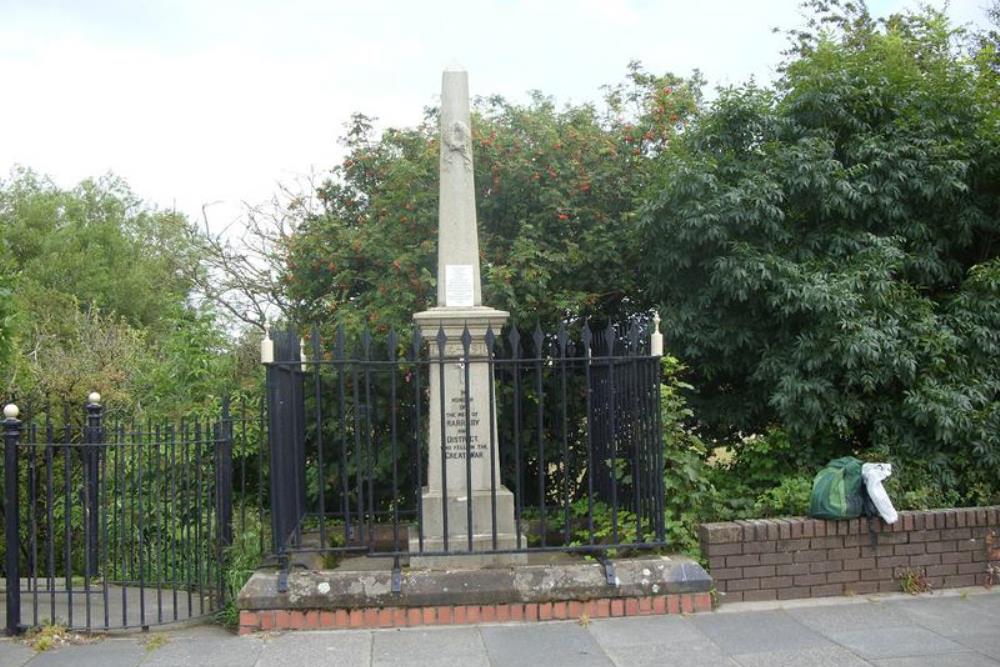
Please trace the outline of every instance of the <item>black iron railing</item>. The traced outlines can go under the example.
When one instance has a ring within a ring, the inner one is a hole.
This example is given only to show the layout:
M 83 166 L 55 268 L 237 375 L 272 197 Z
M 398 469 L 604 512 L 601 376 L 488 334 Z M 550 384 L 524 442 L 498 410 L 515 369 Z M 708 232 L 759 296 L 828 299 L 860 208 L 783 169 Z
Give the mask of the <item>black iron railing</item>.
M 586 325 L 574 333 L 564 327 L 548 336 L 539 329 L 526 336 L 515 327 L 474 338 L 468 328 L 448 335 L 443 328 L 428 339 L 415 329 L 405 343 L 393 331 L 377 342 L 367 331 L 350 341 L 342 329 L 325 340 L 315 331 L 304 345 L 293 331 L 274 335 L 275 362 L 267 364 L 273 550 L 284 560 L 298 552 L 380 555 L 398 558 L 476 553 L 517 553 L 554 550 L 596 552 L 664 547 L 663 462 L 659 408 L 659 357 L 649 354 L 647 330 L 637 323 L 624 330 L 609 326 L 595 333 Z M 468 382 L 476 367 L 488 367 L 487 404 L 476 409 L 467 402 L 452 412 L 444 408 L 447 399 L 456 400 L 449 382 Z M 444 526 L 428 526 L 421 494 L 434 474 L 445 488 L 467 489 L 456 502 L 440 501 Z M 489 511 L 474 517 L 474 464 L 477 459 L 490 461 Z M 513 496 L 515 530 L 512 543 L 498 538 L 497 502 L 506 488 Z M 431 418 L 447 422 L 460 451 L 445 442 L 432 447 L 428 435 Z M 496 421 L 496 430 L 475 443 L 473 419 Z M 432 384 L 440 394 L 440 415 L 429 416 Z M 461 459 L 465 467 L 449 464 L 450 457 Z
M 5 594 L 4 623 L 9 635 L 27 627 L 53 622 L 81 630 L 144 627 L 201 616 L 217 610 L 228 594 L 223 579 L 227 547 L 232 544 L 234 523 L 242 529 L 255 520 L 263 520 L 264 493 L 259 482 L 263 474 L 260 417 L 249 412 L 242 400 L 234 417 L 226 400 L 218 411 L 169 422 L 106 420 L 101 404 L 88 402 L 82 424 L 66 417 L 58 427 L 47 413 L 25 414 L 24 422 L 12 417 L 4 420 L 5 441 L 3 507 L 6 523 L 3 537 Z

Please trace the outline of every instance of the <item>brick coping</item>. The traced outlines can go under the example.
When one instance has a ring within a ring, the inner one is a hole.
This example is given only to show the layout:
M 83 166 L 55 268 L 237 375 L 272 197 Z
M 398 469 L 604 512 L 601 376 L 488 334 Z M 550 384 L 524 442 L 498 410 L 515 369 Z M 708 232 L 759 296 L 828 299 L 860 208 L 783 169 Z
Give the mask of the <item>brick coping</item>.
M 411 607 L 373 607 L 352 609 L 276 610 L 241 610 L 239 634 L 244 635 L 260 631 L 355 629 L 389 628 L 515 622 L 537 622 L 555 620 L 572 620 L 691 613 L 710 611 L 713 606 L 711 593 L 706 592 L 637 597 L 600 598 L 582 601 L 569 601 Z

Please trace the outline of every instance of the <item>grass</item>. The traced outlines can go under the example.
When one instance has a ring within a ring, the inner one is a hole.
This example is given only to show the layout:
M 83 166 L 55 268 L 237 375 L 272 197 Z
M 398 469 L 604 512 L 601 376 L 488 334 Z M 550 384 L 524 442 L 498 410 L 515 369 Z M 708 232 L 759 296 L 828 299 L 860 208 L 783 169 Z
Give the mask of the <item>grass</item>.
M 67 645 L 91 643 L 100 639 L 100 635 L 83 635 L 69 631 L 66 627 L 57 623 L 44 625 L 28 630 L 23 639 L 24 643 L 37 652 L 41 652 Z
M 144 643 L 144 646 L 147 652 L 152 652 L 162 647 L 168 643 L 169 639 L 166 633 L 153 633 L 148 636 Z
M 235 598 L 242 587 L 260 564 L 262 557 L 260 546 L 260 536 L 264 528 L 255 521 L 249 523 L 240 534 L 234 537 L 234 544 L 226 550 L 224 577 L 226 588 L 226 605 L 218 611 L 215 617 L 216 621 L 228 629 L 234 630 L 238 627 L 239 619 L 239 611 L 235 604 Z
M 930 592 L 932 588 L 926 576 L 925 570 L 918 570 L 910 568 L 906 568 L 900 570 L 895 573 L 895 577 L 899 583 L 902 591 L 911 595 Z

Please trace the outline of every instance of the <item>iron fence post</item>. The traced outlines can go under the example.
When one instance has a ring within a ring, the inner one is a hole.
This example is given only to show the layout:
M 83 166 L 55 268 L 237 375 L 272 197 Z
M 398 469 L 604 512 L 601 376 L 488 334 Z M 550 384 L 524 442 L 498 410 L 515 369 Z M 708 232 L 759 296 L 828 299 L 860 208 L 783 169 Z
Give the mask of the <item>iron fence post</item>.
M 232 486 L 233 428 L 229 396 L 225 396 L 222 401 L 221 412 L 221 431 L 216 451 L 216 497 L 218 505 L 216 509 L 218 554 L 220 579 L 219 584 L 221 601 L 224 602 L 225 590 L 221 575 L 222 571 L 222 565 L 226 556 L 225 549 L 231 545 L 233 540 L 232 523 Z
M 18 408 L 12 404 L 4 407 L 5 483 L 5 520 L 6 558 L 5 562 L 6 576 L 6 635 L 12 636 L 21 632 L 20 615 L 20 578 L 18 557 L 20 550 L 19 527 L 18 466 L 17 450 L 22 424 L 17 418 Z
M 85 477 L 84 483 L 86 488 L 85 519 L 87 523 L 86 538 L 87 557 L 86 562 L 87 574 L 93 576 L 98 574 L 100 561 L 99 546 L 99 521 L 100 517 L 99 478 L 99 462 L 101 446 L 103 439 L 102 419 L 103 407 L 100 403 L 100 394 L 93 392 L 88 397 L 88 402 L 85 407 L 86 413 L 86 441 L 83 450 Z

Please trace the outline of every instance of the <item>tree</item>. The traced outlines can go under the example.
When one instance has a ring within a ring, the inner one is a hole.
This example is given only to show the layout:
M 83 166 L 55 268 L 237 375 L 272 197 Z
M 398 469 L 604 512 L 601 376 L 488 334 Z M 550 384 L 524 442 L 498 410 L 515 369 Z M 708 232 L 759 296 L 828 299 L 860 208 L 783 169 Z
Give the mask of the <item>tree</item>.
M 139 408 L 155 405 L 175 411 L 208 400 L 219 382 L 210 391 L 203 376 L 206 365 L 215 364 L 225 348 L 225 337 L 216 329 L 212 312 L 189 303 L 200 257 L 191 230 L 183 216 L 151 208 L 139 199 L 123 180 L 112 175 L 84 181 L 70 191 L 59 188 L 51 180 L 26 169 L 15 169 L 7 181 L 0 181 L 0 218 L 5 232 L 0 261 L 0 295 L 6 295 L 0 308 L 0 357 L 5 373 L 6 393 L 38 408 L 43 403 L 58 411 L 63 405 L 72 406 L 75 415 L 89 391 L 98 389 L 107 400 L 123 407 Z
M 748 85 L 722 91 L 713 106 L 660 158 L 639 219 L 645 269 L 654 277 L 654 301 L 662 305 L 670 348 L 694 370 L 694 409 L 705 429 L 717 435 L 764 432 L 774 422 L 786 426 L 801 444 L 845 451 L 875 447 L 924 459 L 948 481 L 955 470 L 1000 465 L 998 417 L 1000 319 L 997 311 L 1000 237 L 1000 104 L 996 87 L 959 47 L 961 33 L 949 27 L 944 15 L 929 9 L 874 21 L 862 5 L 817 2 L 809 28 L 794 33 L 793 48 L 774 89 Z
M 994 76 L 993 80 L 995 84 L 1000 74 L 1000 0 L 993 0 L 992 4 L 987 8 L 987 16 L 991 25 L 988 29 L 984 28 L 975 36 L 976 40 L 974 47 L 977 51 L 977 58 L 981 66 L 990 68 Z
M 5 367 L 10 361 L 14 346 L 14 323 L 15 309 L 12 302 L 15 287 L 16 275 L 16 267 L 7 240 L 4 235 L 0 235 L 0 368 Z
M 507 309 L 522 323 L 553 323 L 569 318 L 591 317 L 618 319 L 644 309 L 644 283 L 636 270 L 642 249 L 634 243 L 634 200 L 645 183 L 652 158 L 667 146 L 695 111 L 700 83 L 697 75 L 690 80 L 649 75 L 633 63 L 626 83 L 606 89 L 605 106 L 579 105 L 558 110 L 553 101 L 537 93 L 523 106 L 493 96 L 475 103 L 473 135 L 484 301 L 495 307 Z M 438 147 L 436 109 L 430 109 L 419 127 L 387 130 L 376 137 L 370 118 L 354 116 L 346 135 L 347 156 L 317 193 L 322 210 L 308 214 L 288 243 L 288 264 L 283 279 L 299 322 L 343 323 L 352 328 L 408 329 L 412 314 L 434 305 L 437 222 Z
M 199 294 L 218 308 L 229 321 L 262 334 L 269 320 L 286 322 L 293 317 L 294 304 L 283 281 L 292 238 L 296 235 L 304 220 L 315 213 L 318 188 L 311 179 L 293 185 L 283 184 L 270 200 L 256 205 L 246 205 L 243 218 L 219 232 L 212 232 L 207 213 L 203 208 L 204 229 L 194 236 L 199 250 L 200 263 L 189 266 L 188 276 Z
M 192 261 L 187 222 L 178 214 L 148 209 L 120 178 L 110 175 L 94 180 L 85 180 L 72 190 L 62 190 L 48 179 L 25 169 L 16 169 L 9 181 L 0 183 L 0 221 L 4 228 L 7 248 L 21 279 L 75 297 L 80 303 L 115 312 L 137 326 L 151 326 L 169 305 L 183 303 L 190 287 L 182 269 Z

